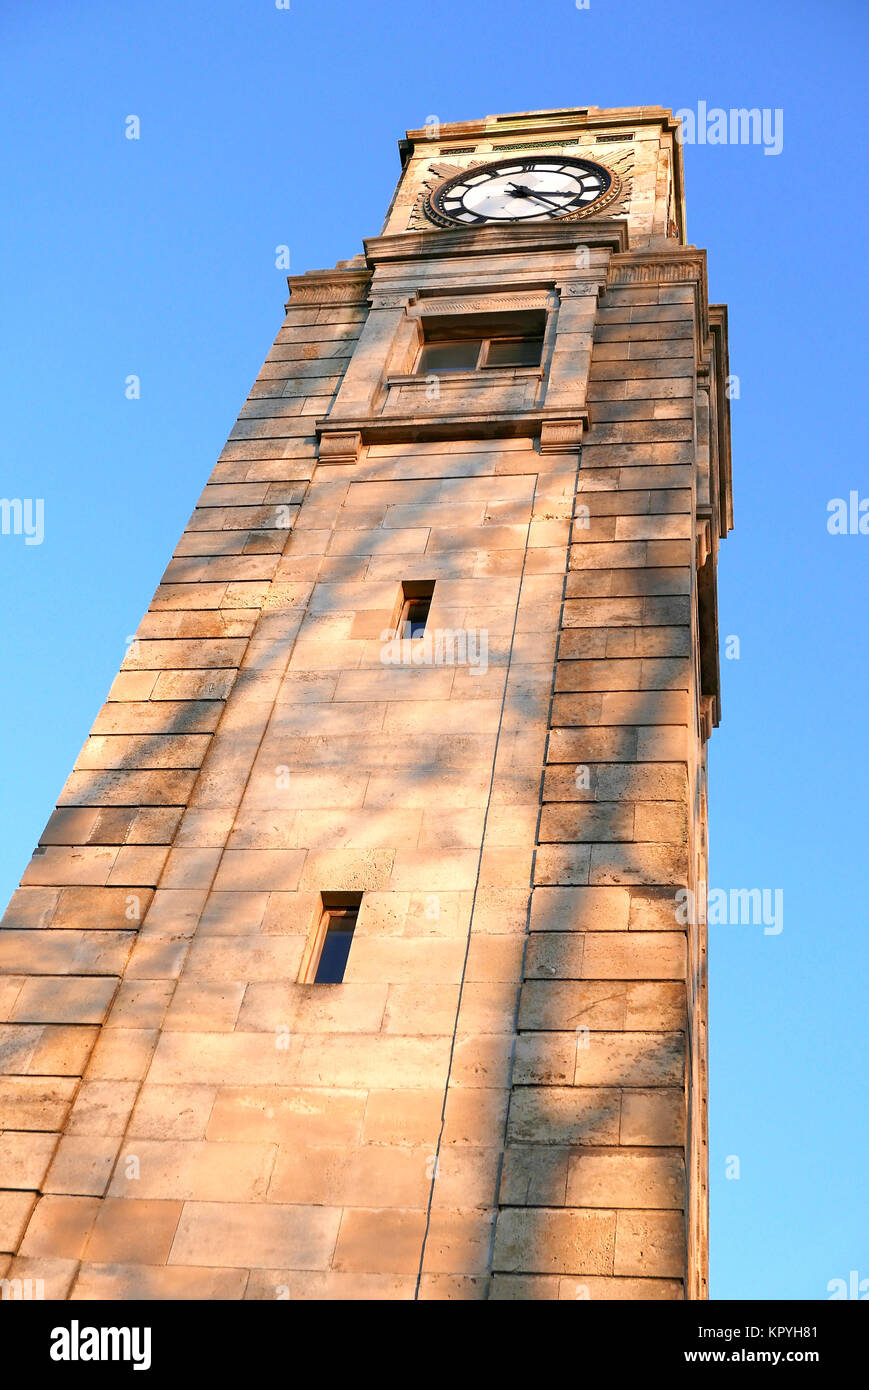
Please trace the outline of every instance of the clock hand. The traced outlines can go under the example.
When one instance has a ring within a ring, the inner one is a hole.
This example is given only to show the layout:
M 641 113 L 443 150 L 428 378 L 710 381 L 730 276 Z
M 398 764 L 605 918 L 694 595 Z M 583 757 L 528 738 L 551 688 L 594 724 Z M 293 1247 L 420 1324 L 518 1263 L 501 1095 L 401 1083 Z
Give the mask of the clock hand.
M 536 190 L 529 189 L 523 185 L 510 185 L 514 196 L 518 196 L 528 199 L 534 199 L 545 202 L 550 206 L 557 209 L 561 208 L 563 204 L 555 203 L 548 197 Z M 559 190 L 551 190 L 558 196 L 568 196 L 573 199 L 577 194 L 561 194 Z
M 526 185 L 519 185 L 511 184 L 510 186 L 518 192 L 547 195 L 564 196 L 575 196 L 574 191 L 566 189 L 554 189 L 550 190 L 546 189 L 532 188 Z

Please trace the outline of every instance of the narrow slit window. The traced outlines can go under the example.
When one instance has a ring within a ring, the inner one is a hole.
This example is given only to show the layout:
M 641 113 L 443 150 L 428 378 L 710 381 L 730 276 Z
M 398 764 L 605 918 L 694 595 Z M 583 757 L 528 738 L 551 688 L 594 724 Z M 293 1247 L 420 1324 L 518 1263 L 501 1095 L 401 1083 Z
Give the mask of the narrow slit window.
M 312 983 L 321 984 L 339 983 L 343 981 L 359 911 L 359 903 L 352 905 L 326 906 L 323 911 L 319 929 L 320 953 Z
M 421 637 L 424 633 L 429 616 L 434 590 L 434 581 L 405 581 L 402 587 L 402 601 L 398 624 L 399 636 L 414 638 Z

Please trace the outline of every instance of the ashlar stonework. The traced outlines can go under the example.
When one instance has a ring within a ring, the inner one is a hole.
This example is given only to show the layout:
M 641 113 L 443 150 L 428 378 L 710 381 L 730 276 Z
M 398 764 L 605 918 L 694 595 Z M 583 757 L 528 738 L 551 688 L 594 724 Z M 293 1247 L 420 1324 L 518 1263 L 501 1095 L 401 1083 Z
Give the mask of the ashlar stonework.
M 708 303 L 704 252 L 686 244 L 677 122 L 663 108 L 583 109 L 492 117 L 407 133 L 400 180 L 382 232 L 336 268 L 290 278 L 287 314 L 1 924 L 0 1276 L 43 1279 L 48 1298 L 698 1299 L 707 1296 L 706 929 L 677 919 L 676 893 L 706 883 L 706 742 L 719 717 L 716 590 L 718 544 L 732 526 L 726 309 Z M 612 197 L 576 218 L 442 226 L 427 217 L 428 199 L 444 179 L 529 153 L 594 161 L 613 173 Z M 423 342 L 530 331 L 543 336 L 540 364 L 422 375 L 415 366 Z M 312 983 L 324 905 L 359 907 L 342 983 Z M 384 653 L 406 601 L 429 594 L 426 634 Z

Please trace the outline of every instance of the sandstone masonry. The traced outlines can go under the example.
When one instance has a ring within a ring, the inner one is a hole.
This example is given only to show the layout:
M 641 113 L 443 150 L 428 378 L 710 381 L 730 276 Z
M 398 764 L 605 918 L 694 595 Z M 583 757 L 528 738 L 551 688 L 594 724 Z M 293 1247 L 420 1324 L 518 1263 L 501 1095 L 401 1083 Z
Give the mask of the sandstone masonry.
M 700 1299 L 706 1296 L 706 929 L 677 922 L 675 892 L 706 882 L 706 742 L 719 716 L 716 596 L 717 546 L 731 525 L 726 309 L 708 304 L 704 253 L 685 243 L 677 122 L 662 108 L 586 109 L 495 117 L 407 134 L 400 182 L 382 234 L 337 268 L 291 278 L 287 315 L 2 921 L 0 946 L 0 1277 L 44 1279 L 48 1298 Z M 446 229 L 426 220 L 425 195 L 456 170 L 536 148 L 598 161 L 618 172 L 619 198 L 584 220 Z M 542 366 L 445 377 L 437 392 L 412 366 L 431 325 L 527 321 L 545 324 Z M 429 629 L 486 635 L 486 661 L 384 662 L 384 638 L 412 585 L 433 585 Z M 343 983 L 307 982 L 324 898 L 360 904 Z

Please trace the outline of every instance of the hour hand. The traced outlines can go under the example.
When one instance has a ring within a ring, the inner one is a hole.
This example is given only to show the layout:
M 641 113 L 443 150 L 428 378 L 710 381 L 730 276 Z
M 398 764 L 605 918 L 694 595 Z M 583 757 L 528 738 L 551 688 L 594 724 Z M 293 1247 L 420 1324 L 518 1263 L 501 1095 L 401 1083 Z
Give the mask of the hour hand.
M 545 203 L 554 208 L 561 208 L 561 204 L 553 202 L 551 198 L 543 194 L 536 190 L 528 188 L 523 185 L 517 185 L 513 184 L 509 185 L 514 196 L 534 199 Z M 557 193 L 558 191 L 552 190 Z

